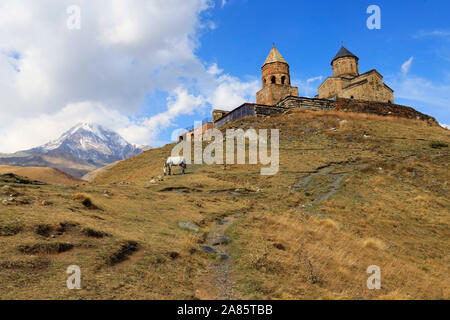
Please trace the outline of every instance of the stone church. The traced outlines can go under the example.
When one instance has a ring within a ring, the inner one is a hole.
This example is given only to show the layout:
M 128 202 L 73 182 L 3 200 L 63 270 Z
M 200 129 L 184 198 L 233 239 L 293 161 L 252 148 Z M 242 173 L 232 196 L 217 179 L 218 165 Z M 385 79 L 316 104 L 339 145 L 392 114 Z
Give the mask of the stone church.
M 342 47 L 334 58 L 331 63 L 332 66 L 333 76 L 328 78 L 319 86 L 316 98 L 336 100 L 338 98 L 342 98 L 377 102 L 394 103 L 394 91 L 383 83 L 383 77 L 378 71 L 374 69 L 363 74 L 359 74 L 359 58 L 342 46 Z M 262 67 L 262 78 L 263 88 L 257 93 L 256 98 L 257 104 L 266 105 L 276 105 L 282 100 L 287 97 L 299 97 L 299 88 L 291 86 L 289 65 L 275 47 L 274 45 Z
M 300 97 L 298 87 L 291 86 L 291 81 L 289 65 L 274 45 L 262 67 L 262 89 L 256 93 L 256 103 L 245 103 L 230 111 L 222 110 L 213 110 L 213 116 L 212 123 L 214 127 L 219 128 L 231 122 L 248 117 L 268 116 L 285 112 L 290 108 L 299 108 L 303 109 L 329 111 L 334 110 L 375 114 L 383 116 L 394 116 L 427 121 L 431 124 L 437 123 L 435 119 L 419 112 L 410 107 L 394 104 L 394 91 L 383 82 L 383 76 L 375 69 L 362 74 L 359 73 L 359 58 L 343 46 L 336 55 L 331 62 L 333 76 L 326 79 L 318 88 L 318 95 L 314 98 Z M 185 138 L 195 137 L 195 132 L 191 130 Z
M 257 104 L 268 105 L 275 105 L 287 96 L 299 96 L 299 92 L 297 87 L 292 87 L 290 81 L 290 76 L 289 65 L 277 50 L 274 45 L 262 67 L 262 79 L 263 87 L 256 95 Z
M 319 86 L 317 98 L 324 99 L 330 99 L 341 98 L 391 103 L 394 103 L 394 91 L 383 82 L 383 76 L 375 69 L 359 75 L 359 58 L 344 47 L 343 45 L 331 63 L 333 76 L 328 78 Z

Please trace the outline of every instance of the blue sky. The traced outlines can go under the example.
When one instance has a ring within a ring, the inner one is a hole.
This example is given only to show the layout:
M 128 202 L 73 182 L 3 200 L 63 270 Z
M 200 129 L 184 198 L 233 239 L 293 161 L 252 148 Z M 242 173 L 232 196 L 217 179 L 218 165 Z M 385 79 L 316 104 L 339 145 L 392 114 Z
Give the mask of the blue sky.
M 344 1 L 320 0 L 311 1 L 297 0 L 270 1 L 252 0 L 121 0 L 78 1 L 82 26 L 74 31 L 66 26 L 67 8 L 73 4 L 71 0 L 42 0 L 38 3 L 33 0 L 3 0 L 0 4 L 0 95 L 2 102 L 0 109 L 4 117 L 0 118 L 0 152 L 13 152 L 49 142 L 80 121 L 96 122 L 118 132 L 132 143 L 160 146 L 170 141 L 175 129 L 191 126 L 194 121 L 210 116 L 213 108 L 232 109 L 245 101 L 253 102 L 261 85 L 261 66 L 274 43 L 290 65 L 292 83 L 297 86 L 301 96 L 314 96 L 320 83 L 331 74 L 330 62 L 342 44 L 360 58 L 360 73 L 376 68 L 384 77 L 384 81 L 395 90 L 395 103 L 408 105 L 437 118 L 440 123 L 450 125 L 450 2 L 445 0 L 387 1 L 348 0 Z M 371 4 L 381 8 L 381 30 L 368 30 L 366 23 L 370 15 L 366 11 Z
M 296 81 L 302 96 L 312 96 L 322 81 L 316 80 L 309 85 L 313 88 L 304 88 L 307 79 L 319 77 L 325 78 L 331 74 L 330 62 L 339 49 L 341 43 L 360 58 L 360 73 L 376 68 L 385 78 L 385 82 L 395 90 L 396 103 L 408 105 L 435 117 L 442 123 L 450 123 L 450 81 L 450 2 L 437 0 L 429 1 L 332 1 L 328 0 L 304 1 L 269 1 L 229 0 L 222 9 L 219 5 L 207 15 L 216 25 L 216 29 L 206 31 L 201 37 L 197 54 L 204 61 L 217 64 L 226 72 L 243 79 L 260 78 L 260 68 L 271 48 L 273 42 L 291 66 L 291 78 Z M 374 4 L 381 8 L 381 30 L 369 30 L 365 24 L 371 14 L 366 13 L 367 8 Z M 418 93 L 411 92 L 415 85 L 431 86 L 429 92 L 421 99 L 417 99 Z M 401 66 L 413 57 L 408 73 L 403 75 Z M 193 117 L 188 117 L 179 122 L 190 124 Z M 442 100 L 449 103 L 443 105 Z M 439 98 L 439 103 L 433 101 Z
M 429 1 L 326 1 L 278 1 L 245 1 L 233 0 L 221 10 L 217 8 L 214 13 L 218 28 L 208 33 L 203 37 L 199 55 L 206 61 L 220 61 L 220 66 L 228 72 L 241 77 L 248 75 L 259 76 L 259 69 L 274 42 L 290 64 L 293 78 L 302 79 L 330 75 L 330 62 L 339 49 L 342 40 L 347 48 L 360 57 L 360 68 L 362 72 L 376 67 L 387 79 L 399 72 L 403 63 L 413 56 L 414 60 L 410 73 L 443 85 L 450 84 L 450 2 L 437 0 Z M 376 4 L 381 7 L 382 19 L 381 30 L 369 30 L 366 26 L 366 21 L 369 16 L 365 11 L 370 4 Z M 449 122 L 450 105 L 444 114 L 434 109 L 423 106 L 423 110 L 443 116 L 442 120 Z M 434 31 L 445 34 L 431 35 Z

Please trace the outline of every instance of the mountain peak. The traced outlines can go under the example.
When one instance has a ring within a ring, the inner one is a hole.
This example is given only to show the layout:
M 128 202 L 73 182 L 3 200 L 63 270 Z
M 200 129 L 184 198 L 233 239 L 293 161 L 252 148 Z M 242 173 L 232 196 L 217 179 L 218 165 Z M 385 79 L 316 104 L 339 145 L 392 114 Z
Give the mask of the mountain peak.
M 97 163 L 102 165 L 125 159 L 138 154 L 143 150 L 132 144 L 128 143 L 125 139 L 115 132 L 105 128 L 97 123 L 87 122 L 83 122 L 74 126 L 57 139 L 33 150 L 44 153 L 63 151 L 71 153 L 77 157 L 87 161 Z
M 80 130 L 85 130 L 83 131 L 91 132 L 96 135 L 103 138 L 103 132 L 114 132 L 104 128 L 104 127 L 98 124 L 90 122 L 82 122 L 84 123 L 79 123 L 73 127 L 68 131 L 72 134 L 73 134 Z
M 39 147 L 18 152 L 5 158 L 0 157 L 0 164 L 4 164 L 23 167 L 28 166 L 51 167 L 57 168 L 75 177 L 80 178 L 88 172 L 115 162 L 135 156 L 151 148 L 150 147 L 134 145 L 129 143 L 117 133 L 106 128 L 98 124 L 90 122 L 83 122 L 72 127 L 57 139 Z

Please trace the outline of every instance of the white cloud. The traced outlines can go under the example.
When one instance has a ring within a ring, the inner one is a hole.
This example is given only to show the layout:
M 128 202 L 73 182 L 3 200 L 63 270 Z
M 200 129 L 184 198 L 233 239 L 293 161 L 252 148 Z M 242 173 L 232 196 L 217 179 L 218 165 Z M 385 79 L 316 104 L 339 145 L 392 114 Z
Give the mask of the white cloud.
M 154 145 L 160 129 L 173 125 L 178 116 L 204 110 L 207 103 L 233 107 L 256 93 L 255 81 L 244 82 L 225 73 L 215 64 L 208 67 L 194 54 L 199 45 L 199 30 L 214 28 L 214 22 L 204 19 L 202 14 L 214 5 L 213 0 L 100 0 L 94 1 L 80 0 L 76 3 L 81 9 L 81 30 L 69 30 L 65 22 L 69 16 L 65 10 L 74 3 L 68 0 L 53 1 L 49 0 L 3 0 L 0 4 L 0 110 L 2 114 L 0 121 L 0 152 L 11 152 L 36 146 L 55 138 L 77 122 L 89 120 L 120 132 L 129 142 Z M 142 115 L 140 108 L 148 95 L 156 90 L 166 92 L 169 96 L 165 111 L 151 115 Z
M 395 97 L 416 101 L 441 107 L 448 112 L 450 108 L 450 85 L 444 84 L 438 84 L 426 79 L 416 76 L 409 76 L 407 77 L 403 76 L 392 80 L 392 87 L 395 88 Z
M 415 38 L 432 37 L 440 37 L 448 39 L 450 39 L 450 31 L 446 30 L 435 30 L 431 31 L 420 31 L 414 36 Z
M 222 75 L 215 80 L 214 91 L 211 95 L 209 102 L 216 108 L 227 110 L 233 109 L 237 107 L 245 102 L 254 102 L 256 96 L 256 92 L 260 89 L 257 79 L 249 82 L 241 82 L 239 79 L 226 74 Z
M 66 131 L 72 126 L 77 123 L 84 122 L 92 122 L 99 123 L 111 129 L 116 130 L 131 124 L 128 118 L 117 111 L 109 109 L 104 105 L 99 103 L 85 102 L 79 103 L 69 104 L 57 112 L 50 114 L 42 114 L 36 117 L 18 117 L 12 120 L 5 128 L 0 131 L 0 138 L 2 150 L 21 150 L 36 146 L 54 139 Z
M 299 87 L 299 92 L 300 96 L 311 97 L 315 97 L 318 93 L 318 88 L 320 84 L 324 78 L 325 77 L 321 75 L 315 77 L 309 78 L 305 80 L 297 79 L 292 80 L 292 85 L 295 86 Z
M 221 0 L 221 5 L 222 9 L 227 3 L 227 0 Z
M 317 81 L 321 81 L 323 80 L 323 76 L 318 76 L 316 77 L 310 78 L 305 81 L 308 83 L 309 83 Z
M 22 71 L 0 70 L 1 82 L 8 84 L 0 92 L 0 97 L 5 97 L 16 107 L 11 115 L 57 111 L 69 102 L 78 101 L 100 101 L 124 110 L 136 109 L 147 92 L 153 90 L 158 85 L 148 75 L 154 73 L 169 65 L 179 69 L 187 65 L 199 65 L 194 53 L 197 43 L 195 37 L 197 28 L 200 23 L 199 14 L 210 6 L 210 2 L 206 0 L 161 1 L 157 0 L 142 1 L 136 0 L 91 1 L 83 0 L 77 2 L 81 9 L 82 30 L 69 30 L 66 26 L 68 1 L 57 1 L 45 0 L 39 1 L 23 0 L 22 5 L 25 9 L 13 9 L 16 5 L 14 0 L 5 0 L 0 11 L 6 15 L 14 14 L 20 17 L 22 11 L 26 9 L 27 15 L 32 17 L 19 24 L 0 20 L 1 52 L 17 51 L 21 56 L 16 65 Z M 176 80 L 178 74 L 172 74 L 172 80 Z M 29 101 L 34 101 L 31 109 Z M 1 59 L 8 59 L 3 54 Z
M 217 64 L 215 63 L 211 65 L 207 70 L 208 73 L 214 76 L 214 75 L 218 75 L 224 72 L 223 71 L 223 70 L 218 68 Z
M 409 71 L 412 65 L 412 63 L 414 59 L 413 55 L 412 57 L 410 57 L 407 61 L 402 64 L 401 69 L 402 73 L 406 75 Z
M 402 65 L 402 72 L 395 75 L 386 77 L 389 86 L 395 90 L 394 95 L 396 100 L 401 99 L 403 104 L 407 104 L 419 110 L 442 120 L 449 119 L 450 113 L 450 85 L 444 82 L 442 83 L 438 83 L 410 73 L 409 72 L 410 65 L 412 61 L 412 57 Z
M 180 87 L 176 89 L 173 95 L 168 98 L 168 110 L 162 113 L 157 114 L 157 115 L 144 120 L 143 122 L 146 127 L 150 128 L 155 131 L 166 128 L 172 125 L 174 125 L 172 121 L 178 116 L 185 114 L 193 114 L 195 110 L 201 107 L 205 107 L 205 99 L 201 96 L 195 96 L 188 93 L 186 89 Z

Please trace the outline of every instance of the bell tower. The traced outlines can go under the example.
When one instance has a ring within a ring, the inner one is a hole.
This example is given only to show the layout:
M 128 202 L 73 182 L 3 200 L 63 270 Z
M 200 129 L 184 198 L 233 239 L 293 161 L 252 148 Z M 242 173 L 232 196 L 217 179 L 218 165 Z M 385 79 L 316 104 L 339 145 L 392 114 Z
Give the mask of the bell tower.
M 333 76 L 336 77 L 354 77 L 359 76 L 359 58 L 348 50 L 343 46 L 342 47 L 334 58 L 331 63 L 333 71 Z
M 275 47 L 274 45 L 262 67 L 262 80 L 263 88 L 257 94 L 257 104 L 268 105 L 275 105 L 287 96 L 297 96 L 299 95 L 297 87 L 292 87 L 291 84 L 289 65 Z

